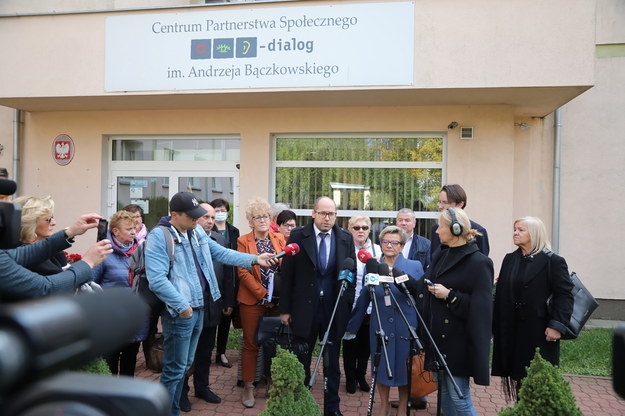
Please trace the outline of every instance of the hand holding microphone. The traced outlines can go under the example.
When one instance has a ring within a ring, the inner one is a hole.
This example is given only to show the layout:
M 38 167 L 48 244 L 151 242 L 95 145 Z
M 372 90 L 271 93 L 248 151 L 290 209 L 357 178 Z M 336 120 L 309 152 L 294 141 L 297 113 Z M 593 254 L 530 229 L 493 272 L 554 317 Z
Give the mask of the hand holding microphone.
M 372 254 L 365 249 L 363 248 L 358 251 L 357 257 L 359 260 L 361 262 L 366 264 L 369 259 L 373 258 Z
M 300 249 L 299 245 L 295 243 L 291 243 L 291 244 L 286 245 L 283 250 L 283 251 L 270 258 L 270 260 L 276 260 L 281 258 L 285 256 L 293 256 L 299 253 Z

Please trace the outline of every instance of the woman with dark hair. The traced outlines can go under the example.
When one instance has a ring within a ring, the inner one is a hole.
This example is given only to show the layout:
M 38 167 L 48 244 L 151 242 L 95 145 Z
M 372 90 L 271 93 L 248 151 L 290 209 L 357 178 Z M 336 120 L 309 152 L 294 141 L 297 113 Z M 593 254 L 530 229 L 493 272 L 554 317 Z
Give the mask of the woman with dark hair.
M 292 230 L 297 227 L 296 218 L 296 214 L 292 211 L 287 209 L 280 212 L 277 217 L 276 221 L 278 228 L 278 232 L 284 235 L 287 241 Z
M 215 211 L 215 223 L 213 230 L 223 235 L 226 241 L 226 247 L 237 251 L 237 241 L 241 233 L 238 228 L 227 222 L 230 208 L 230 203 L 226 200 L 222 198 L 217 198 L 210 202 Z M 232 366 L 225 354 L 228 340 L 231 323 L 234 323 L 235 328 L 241 326 L 237 326 L 239 311 L 238 305 L 234 305 L 234 309 L 230 315 L 222 314 L 221 320 L 218 327 L 217 333 L 215 362 L 226 368 L 231 368 Z M 237 294 L 238 288 L 238 279 L 232 279 L 234 287 L 233 291 Z M 236 277 L 236 268 L 232 267 L 232 275 Z
M 462 392 L 464 399 L 460 398 L 456 392 L 451 379 L 445 372 L 439 382 L 442 410 L 445 415 L 477 415 L 470 394 L 470 376 L 478 385 L 489 385 L 489 358 L 492 316 L 492 297 L 493 265 L 491 260 L 480 252 L 476 244 L 471 244 L 479 232 L 471 227 L 471 223 L 465 212 L 460 208 L 449 207 L 439 214 L 437 233 L 441 243 L 441 248 L 433 253 L 432 262 L 424 276 L 434 284 L 427 286 L 427 290 L 421 289 L 423 296 L 423 317 L 440 352 L 444 355 L 453 379 Z M 433 363 L 437 357 L 433 348 L 430 344 L 426 349 L 426 367 L 433 370 Z M 421 337 L 426 342 L 430 340 L 426 337 Z
M 492 375 L 503 377 L 503 385 L 506 399 L 517 399 L 521 381 L 526 375 L 526 370 L 538 347 L 542 357 L 554 365 L 559 365 L 560 339 L 573 310 L 572 284 L 566 262 L 562 257 L 550 252 L 550 245 L 544 223 L 536 217 L 523 217 L 514 221 L 513 240 L 518 249 L 505 256 L 497 283 L 494 306 L 493 337 L 494 343 L 492 369 Z M 551 298 L 552 308 L 548 308 L 547 301 Z

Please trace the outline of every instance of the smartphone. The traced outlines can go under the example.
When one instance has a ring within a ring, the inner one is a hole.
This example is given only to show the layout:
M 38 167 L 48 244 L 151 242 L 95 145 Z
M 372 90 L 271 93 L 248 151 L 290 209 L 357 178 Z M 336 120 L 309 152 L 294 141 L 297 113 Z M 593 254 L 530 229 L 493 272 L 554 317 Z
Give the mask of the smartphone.
M 424 283 L 429 286 L 433 286 L 435 284 L 432 281 L 426 278 L 424 278 Z
M 97 241 L 99 241 L 103 240 L 107 238 L 108 222 L 108 221 L 104 219 L 100 219 L 98 223 L 97 232 Z

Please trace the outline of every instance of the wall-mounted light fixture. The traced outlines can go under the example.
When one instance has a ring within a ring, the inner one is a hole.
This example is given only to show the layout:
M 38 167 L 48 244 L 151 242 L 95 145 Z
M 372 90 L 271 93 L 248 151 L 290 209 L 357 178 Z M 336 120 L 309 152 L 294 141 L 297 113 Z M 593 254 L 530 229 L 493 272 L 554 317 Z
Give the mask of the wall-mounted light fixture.
M 458 124 L 456 121 L 452 121 L 448 126 L 448 130 L 449 128 L 450 130 L 455 128 L 459 125 Z
M 521 123 L 515 122 L 514 125 L 515 127 L 519 127 L 524 130 L 527 130 L 531 128 L 532 127 L 528 124 L 523 122 Z

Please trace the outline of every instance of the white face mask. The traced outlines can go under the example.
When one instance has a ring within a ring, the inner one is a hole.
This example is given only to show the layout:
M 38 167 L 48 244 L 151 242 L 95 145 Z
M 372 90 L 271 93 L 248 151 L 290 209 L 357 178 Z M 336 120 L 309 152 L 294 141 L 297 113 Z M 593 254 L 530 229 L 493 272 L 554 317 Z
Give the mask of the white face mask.
M 227 212 L 216 212 L 215 215 L 215 221 L 220 222 L 224 222 L 227 220 L 228 214 Z

